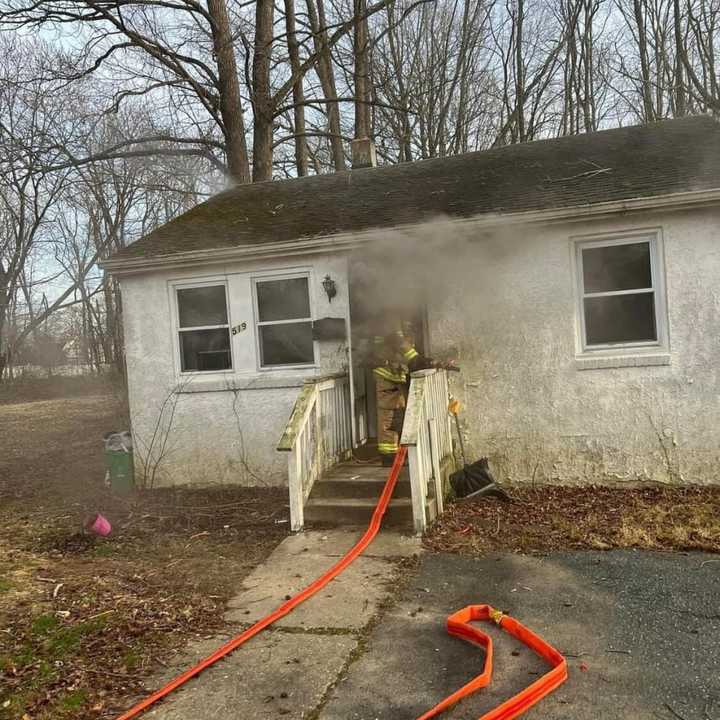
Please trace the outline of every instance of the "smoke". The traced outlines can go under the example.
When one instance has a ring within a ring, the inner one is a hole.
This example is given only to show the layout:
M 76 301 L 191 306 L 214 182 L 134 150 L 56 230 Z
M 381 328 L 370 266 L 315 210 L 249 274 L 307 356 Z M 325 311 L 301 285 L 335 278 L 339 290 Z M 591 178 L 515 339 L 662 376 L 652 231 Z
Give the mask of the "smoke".
M 352 253 L 350 259 L 350 270 L 354 327 L 366 335 L 390 332 L 396 328 L 400 320 L 415 320 L 426 308 L 444 311 L 444 315 L 452 315 L 455 305 L 464 301 L 477 302 L 478 286 L 485 282 L 495 263 L 510 252 L 513 244 L 510 235 L 518 232 L 517 228 L 485 230 L 470 222 L 466 223 L 439 218 L 407 229 L 378 231 L 371 241 Z M 463 296 L 462 289 L 474 289 L 471 299 Z

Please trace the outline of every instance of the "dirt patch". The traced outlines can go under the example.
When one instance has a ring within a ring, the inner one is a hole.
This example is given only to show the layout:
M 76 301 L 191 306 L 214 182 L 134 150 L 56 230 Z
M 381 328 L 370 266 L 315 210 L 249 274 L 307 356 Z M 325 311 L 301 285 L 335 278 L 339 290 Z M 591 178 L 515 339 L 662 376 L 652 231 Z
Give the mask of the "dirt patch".
M 530 553 L 543 553 L 558 550 L 627 548 L 720 551 L 720 488 L 673 488 L 656 486 L 637 489 L 624 489 L 591 486 L 580 488 L 554 487 L 538 487 L 531 489 L 513 489 L 514 502 L 508 504 L 489 499 L 451 504 L 442 517 L 431 529 L 425 540 L 426 546 L 433 550 L 480 555 L 497 550 Z
M 189 639 L 212 635 L 224 629 L 224 603 L 237 589 L 243 577 L 268 555 L 287 532 L 287 494 L 280 488 L 161 489 L 127 497 L 114 497 L 104 485 L 101 437 L 106 431 L 128 427 L 122 402 L 112 395 L 81 396 L 0 405 L 0 425 L 3 429 L 3 455 L 0 461 L 0 720 L 45 719 L 115 718 L 143 689 L 143 682 L 182 649 Z M 98 510 L 112 522 L 113 533 L 103 540 L 83 531 L 83 519 Z

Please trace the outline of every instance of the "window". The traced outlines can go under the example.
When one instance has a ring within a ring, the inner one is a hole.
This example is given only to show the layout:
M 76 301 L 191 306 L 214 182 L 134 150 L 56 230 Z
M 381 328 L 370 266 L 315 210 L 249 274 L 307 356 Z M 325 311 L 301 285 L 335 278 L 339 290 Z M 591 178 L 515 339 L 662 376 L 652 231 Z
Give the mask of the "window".
M 308 365 L 314 363 L 314 347 L 312 333 L 312 323 L 309 292 L 309 281 L 307 276 L 277 279 L 255 280 L 257 310 L 257 328 L 261 367 L 296 365 Z
M 226 288 L 224 284 L 176 288 L 181 368 L 181 372 L 203 372 L 229 370 L 232 366 Z
M 660 273 L 660 261 L 657 238 L 653 236 L 619 240 L 577 243 L 577 258 L 583 350 L 594 350 L 621 347 L 635 347 L 659 345 L 663 342 L 663 326 L 661 320 L 662 296 L 659 289 Z

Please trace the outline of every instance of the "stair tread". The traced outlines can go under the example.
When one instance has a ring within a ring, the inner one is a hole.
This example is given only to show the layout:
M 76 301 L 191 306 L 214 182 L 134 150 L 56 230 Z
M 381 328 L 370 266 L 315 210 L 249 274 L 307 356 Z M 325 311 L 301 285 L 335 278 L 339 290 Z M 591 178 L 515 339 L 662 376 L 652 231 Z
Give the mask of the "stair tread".
M 366 481 L 371 482 L 386 482 L 389 474 L 389 469 L 380 467 L 370 468 L 349 468 L 335 467 L 323 473 L 321 480 L 329 479 L 362 482 Z M 401 472 L 398 479 L 400 481 L 409 480 L 409 473 L 405 467 Z
M 334 506 L 341 507 L 354 507 L 373 508 L 377 506 L 378 498 L 364 498 L 320 497 L 318 498 L 310 498 L 306 503 L 305 508 L 314 506 L 319 507 L 330 507 Z M 412 498 L 392 498 L 389 503 L 389 507 L 403 507 L 412 505 Z M 435 499 L 431 498 L 427 498 L 426 503 L 430 503 Z
M 390 469 L 384 467 L 380 464 L 362 464 L 350 462 L 335 464 L 330 470 L 350 473 L 350 472 L 358 474 L 387 473 Z
M 377 501 L 385 485 L 385 480 L 366 478 L 358 479 L 325 477 L 315 483 L 310 493 L 310 498 L 368 498 Z M 409 480 L 399 480 L 395 487 L 394 498 L 409 497 L 411 493 L 411 485 Z
M 310 498 L 306 504 L 306 507 L 311 505 L 332 506 L 351 506 L 374 507 L 378 504 L 378 498 L 355 498 L 333 497 L 322 497 L 318 498 Z M 389 505 L 411 505 L 411 498 L 392 498 Z
M 305 507 L 305 519 L 307 523 L 327 523 L 338 526 L 364 526 L 376 508 L 376 500 L 322 498 L 309 501 Z M 389 526 L 403 527 L 407 529 L 411 529 L 413 522 L 413 513 L 412 502 L 410 498 L 392 500 L 386 510 L 383 522 Z M 435 498 L 428 498 L 426 505 L 426 511 L 431 519 L 435 516 Z
M 361 485 L 383 485 L 387 482 L 387 478 L 362 478 L 346 477 L 342 475 L 323 475 L 315 484 L 323 482 L 331 482 L 350 485 L 354 483 L 357 483 Z M 398 478 L 398 483 L 406 483 L 410 482 L 410 478 Z

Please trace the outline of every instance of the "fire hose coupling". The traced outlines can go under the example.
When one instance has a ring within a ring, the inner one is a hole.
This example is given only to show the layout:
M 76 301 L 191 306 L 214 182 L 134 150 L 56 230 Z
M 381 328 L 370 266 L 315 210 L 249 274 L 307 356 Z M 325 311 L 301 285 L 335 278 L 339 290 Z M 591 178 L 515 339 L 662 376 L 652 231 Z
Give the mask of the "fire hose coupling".
M 492 608 L 490 608 L 488 614 L 489 614 L 489 618 L 499 626 L 502 622 L 503 618 L 505 617 L 505 613 L 503 611 Z

